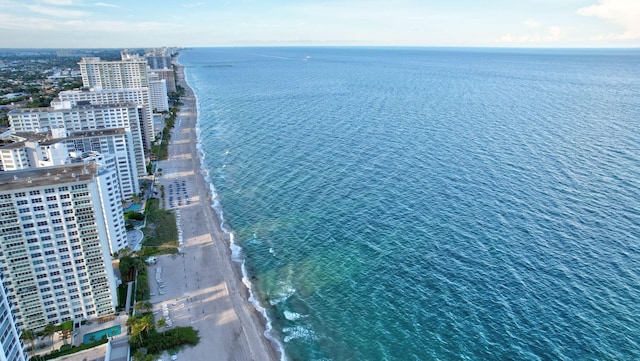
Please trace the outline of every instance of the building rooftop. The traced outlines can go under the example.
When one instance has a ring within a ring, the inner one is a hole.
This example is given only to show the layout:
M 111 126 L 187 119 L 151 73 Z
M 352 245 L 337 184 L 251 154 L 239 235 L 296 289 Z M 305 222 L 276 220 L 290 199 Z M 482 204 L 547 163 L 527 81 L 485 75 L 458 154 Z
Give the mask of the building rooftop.
M 10 135 L 4 139 L 5 143 L 0 143 L 0 149 L 15 149 L 24 147 L 26 142 L 37 142 L 41 145 L 48 145 L 55 144 L 64 140 L 63 138 L 52 138 L 50 134 L 46 133 L 22 132 L 15 132 Z M 5 142 L 8 140 L 10 142 Z
M 98 166 L 94 163 L 81 163 L 77 164 L 21 170 L 5 172 L 0 172 L 0 191 L 9 191 L 17 189 L 28 188 L 67 183 L 85 181 L 93 179 L 98 172 Z
M 0 150 L 17 149 L 25 147 L 25 143 L 27 143 L 23 140 L 21 141 L 17 141 L 4 143 L 0 143 Z
M 87 101 L 80 101 L 75 105 L 70 108 L 63 108 L 57 109 L 52 107 L 30 108 L 17 108 L 12 110 L 8 113 L 9 115 L 29 113 L 58 113 L 68 111 L 90 109 L 107 109 L 121 107 L 137 107 L 138 105 L 132 102 L 115 103 L 109 104 L 92 104 Z
M 115 135 L 119 135 L 126 134 L 126 128 L 105 128 L 101 129 L 82 131 L 76 131 L 70 132 L 70 136 L 65 139 L 73 139 L 82 138 L 95 137 Z

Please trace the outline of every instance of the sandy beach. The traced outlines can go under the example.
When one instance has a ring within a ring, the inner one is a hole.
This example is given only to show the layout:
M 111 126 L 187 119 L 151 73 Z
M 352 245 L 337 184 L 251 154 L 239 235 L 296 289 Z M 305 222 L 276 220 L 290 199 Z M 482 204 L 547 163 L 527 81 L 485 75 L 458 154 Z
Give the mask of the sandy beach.
M 201 174 L 196 139 L 197 108 L 194 93 L 185 82 L 183 66 L 178 66 L 177 81 L 186 91 L 172 134 L 168 160 L 159 162 L 158 168 L 162 168 L 162 174 L 157 180 L 165 189 L 166 208 L 176 210 L 177 221 L 184 242 L 180 254 L 173 256 L 160 256 L 156 265 L 149 266 L 149 276 L 152 295 L 151 300 L 156 319 L 167 315 L 172 326 L 191 326 L 198 330 L 201 338 L 199 345 L 182 350 L 178 355 L 178 359 L 187 360 L 276 360 L 280 357 L 265 335 L 265 319 L 248 300 L 248 290 L 242 282 L 240 266 L 231 260 L 230 242 L 223 237 L 218 216 L 211 207 L 210 187 Z M 173 206 L 169 200 L 173 197 Z

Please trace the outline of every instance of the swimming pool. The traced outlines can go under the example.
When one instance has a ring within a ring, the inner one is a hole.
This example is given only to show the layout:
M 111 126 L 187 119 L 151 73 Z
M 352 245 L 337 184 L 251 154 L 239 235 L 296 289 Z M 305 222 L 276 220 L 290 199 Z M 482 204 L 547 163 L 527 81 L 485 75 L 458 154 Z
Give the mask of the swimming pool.
M 121 334 L 121 325 L 117 325 L 109 328 L 89 333 L 83 336 L 83 343 L 88 343 L 99 340 L 104 336 L 111 337 Z
M 127 207 L 123 210 L 124 212 L 133 211 L 139 212 L 142 208 L 142 204 L 133 203 Z

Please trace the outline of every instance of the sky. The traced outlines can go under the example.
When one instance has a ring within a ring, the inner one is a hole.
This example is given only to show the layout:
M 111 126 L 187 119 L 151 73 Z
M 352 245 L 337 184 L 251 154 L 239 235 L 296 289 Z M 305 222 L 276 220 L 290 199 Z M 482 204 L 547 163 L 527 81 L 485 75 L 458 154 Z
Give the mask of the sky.
M 497 47 L 640 47 L 640 0 L 305 0 L 216 0 L 210 1 L 126 0 L 0 0 L 0 48 L 141 48 L 167 46 L 192 47 L 225 46 L 429 46 Z

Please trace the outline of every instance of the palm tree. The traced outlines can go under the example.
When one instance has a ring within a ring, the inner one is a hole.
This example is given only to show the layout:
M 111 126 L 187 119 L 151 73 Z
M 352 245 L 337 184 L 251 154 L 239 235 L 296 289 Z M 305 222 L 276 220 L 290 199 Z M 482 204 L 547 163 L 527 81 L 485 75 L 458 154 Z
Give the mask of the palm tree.
M 162 330 L 163 336 L 165 335 L 166 322 L 164 318 L 160 318 L 157 322 L 158 327 L 163 329 Z
M 141 301 L 137 303 L 136 302 L 135 309 L 138 311 L 143 311 L 147 313 L 153 308 L 153 306 L 150 302 L 146 301 Z
M 31 330 L 28 329 L 24 330 L 20 336 L 21 340 L 29 342 L 31 345 L 31 355 L 35 354 L 36 348 L 35 344 L 35 340 L 36 338 L 34 332 Z
M 147 315 L 141 318 L 139 322 L 141 326 L 142 331 L 148 333 L 151 328 L 154 324 L 153 318 L 151 314 L 147 314 Z
M 52 351 L 54 346 L 53 341 L 53 336 L 55 333 L 55 327 L 52 323 L 48 323 L 44 328 L 43 330 L 43 334 L 51 338 L 52 347 Z
M 142 334 L 143 332 L 148 333 L 153 324 L 153 320 L 151 315 L 148 315 L 141 318 L 137 319 L 134 325 L 132 332 L 132 336 L 136 334 L 139 336 L 141 344 L 142 342 Z
M 142 344 L 142 335 L 141 337 L 142 330 L 139 324 L 135 322 L 131 330 L 131 337 L 136 338 L 134 337 L 138 336 L 140 340 L 140 344 Z

